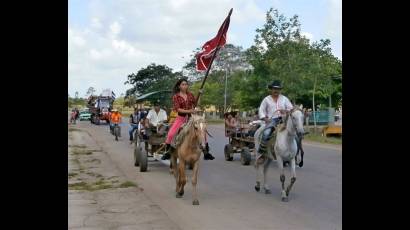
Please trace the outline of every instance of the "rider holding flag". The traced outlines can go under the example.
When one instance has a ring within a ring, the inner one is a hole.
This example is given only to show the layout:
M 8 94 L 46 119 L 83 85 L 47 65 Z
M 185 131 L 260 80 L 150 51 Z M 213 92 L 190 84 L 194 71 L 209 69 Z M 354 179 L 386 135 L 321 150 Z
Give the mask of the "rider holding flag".
M 166 151 L 161 160 L 165 160 L 170 158 L 170 154 L 171 142 L 173 138 L 177 133 L 179 129 L 183 124 L 187 122 L 187 118 L 191 116 L 191 114 L 195 112 L 195 97 L 188 89 L 189 85 L 187 79 L 183 78 L 178 80 L 173 89 L 174 94 L 172 98 L 173 102 L 173 108 L 178 114 L 168 133 L 166 141 Z M 205 160 L 213 160 L 214 158 L 209 152 L 209 146 L 206 141 L 206 147 L 203 151 Z

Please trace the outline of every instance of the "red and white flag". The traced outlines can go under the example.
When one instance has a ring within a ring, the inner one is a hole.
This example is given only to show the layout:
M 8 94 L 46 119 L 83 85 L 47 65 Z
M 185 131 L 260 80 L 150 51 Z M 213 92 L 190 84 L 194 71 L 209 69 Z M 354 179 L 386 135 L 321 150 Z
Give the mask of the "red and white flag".
M 196 70 L 199 71 L 205 71 L 209 68 L 212 61 L 212 58 L 218 46 L 219 47 L 223 47 L 226 43 L 226 37 L 227 31 L 229 27 L 231 12 L 232 14 L 232 9 L 231 9 L 227 17 L 219 29 L 217 35 L 212 39 L 206 42 L 202 47 L 202 51 L 197 54 L 196 57 Z

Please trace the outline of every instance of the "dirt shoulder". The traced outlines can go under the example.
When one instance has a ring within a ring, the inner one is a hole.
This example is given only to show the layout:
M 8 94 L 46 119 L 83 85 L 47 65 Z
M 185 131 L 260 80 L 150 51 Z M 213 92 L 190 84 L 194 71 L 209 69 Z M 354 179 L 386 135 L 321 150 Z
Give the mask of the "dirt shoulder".
M 161 229 L 180 229 L 166 214 L 161 208 L 150 200 L 144 193 L 142 188 L 138 186 L 138 181 L 128 181 L 125 176 L 112 161 L 107 153 L 98 145 L 87 131 L 73 126 L 69 126 L 68 166 L 69 170 L 68 174 L 69 178 L 68 189 L 68 215 L 69 229 Z

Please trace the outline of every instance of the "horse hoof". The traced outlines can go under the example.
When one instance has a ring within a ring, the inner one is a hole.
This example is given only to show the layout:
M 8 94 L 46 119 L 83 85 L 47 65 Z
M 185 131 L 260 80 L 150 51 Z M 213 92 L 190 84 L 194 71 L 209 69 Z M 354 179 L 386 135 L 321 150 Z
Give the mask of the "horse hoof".
M 288 202 L 288 197 L 282 197 L 282 202 Z
M 265 189 L 265 194 L 271 194 L 271 190 L 267 189 Z
M 176 196 L 176 198 L 182 198 L 183 196 L 183 194 L 179 193 L 177 193 Z
M 303 167 L 303 162 L 300 162 L 299 165 L 299 167 Z
M 260 191 L 260 187 L 256 186 L 255 185 L 255 189 L 258 193 Z
M 198 200 L 194 200 L 193 203 L 193 205 L 199 205 L 199 201 Z

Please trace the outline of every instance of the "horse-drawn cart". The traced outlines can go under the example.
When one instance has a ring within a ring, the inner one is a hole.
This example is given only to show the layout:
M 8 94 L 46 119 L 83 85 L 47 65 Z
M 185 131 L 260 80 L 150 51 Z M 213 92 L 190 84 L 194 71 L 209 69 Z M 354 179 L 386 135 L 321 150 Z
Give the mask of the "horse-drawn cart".
M 249 137 L 229 137 L 229 143 L 225 145 L 224 150 L 225 160 L 227 161 L 231 161 L 233 160 L 233 156 L 236 152 L 241 154 L 241 158 L 240 160 L 242 165 L 249 165 L 252 159 L 251 152 L 253 149 L 253 138 Z
M 225 136 L 229 138 L 229 143 L 225 145 L 224 149 L 225 161 L 232 161 L 235 153 L 240 153 L 241 155 L 240 161 L 242 165 L 249 165 L 253 157 L 257 156 L 256 152 L 255 145 L 259 145 L 259 141 L 255 140 L 255 136 L 261 136 L 263 131 L 259 129 L 262 127 L 263 121 L 259 120 L 248 123 L 246 121 L 245 123 L 241 122 L 239 127 L 233 132 L 225 127 Z M 273 160 L 276 160 L 276 156 L 273 150 L 275 137 L 274 139 L 275 132 L 273 132 L 272 136 L 267 144 L 267 148 L 272 152 Z
M 143 172 L 147 171 L 148 165 L 148 160 L 150 157 L 154 161 L 163 161 L 159 158 L 163 155 L 164 148 L 160 149 L 161 148 L 161 144 L 165 142 L 166 137 L 166 133 L 164 134 L 157 134 L 159 133 L 151 129 L 152 134 L 148 136 L 140 130 L 136 132 L 135 142 L 134 155 L 134 164 L 136 167 L 140 166 L 140 171 Z
M 161 125 L 166 127 L 165 131 L 160 133 L 157 128 L 153 127 L 147 128 L 142 128 L 142 124 L 139 129 L 134 132 L 134 164 L 137 168 L 139 166 L 141 172 L 145 172 L 148 168 L 148 164 L 149 160 L 155 161 L 159 161 L 169 165 L 168 160 L 164 161 L 160 159 L 166 148 L 161 148 L 166 139 L 167 131 L 170 125 L 166 123 L 161 123 Z M 170 108 L 170 100 L 172 91 L 167 90 L 163 91 L 158 91 L 149 93 L 141 96 L 136 99 L 136 103 L 139 104 L 147 103 L 152 104 L 155 102 L 161 102 L 162 107 L 166 107 Z M 140 121 L 144 124 L 146 122 Z
M 254 137 L 253 135 L 260 125 L 256 123 L 250 125 L 247 123 L 243 123 L 241 122 L 239 127 L 235 130 L 229 130 L 225 125 L 225 136 L 229 138 L 228 144 L 225 145 L 224 149 L 225 161 L 232 161 L 235 153 L 240 153 L 241 155 L 240 161 L 242 165 L 249 165 L 252 159 L 252 155 L 255 155 L 254 150 L 255 145 L 254 142 Z

